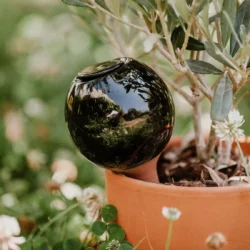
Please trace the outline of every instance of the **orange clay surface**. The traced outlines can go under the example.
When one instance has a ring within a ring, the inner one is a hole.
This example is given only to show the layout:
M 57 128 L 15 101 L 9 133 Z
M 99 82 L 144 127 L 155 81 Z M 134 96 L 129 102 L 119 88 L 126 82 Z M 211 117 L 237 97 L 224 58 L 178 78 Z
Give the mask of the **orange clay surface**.
M 222 187 L 211 187 L 193 188 L 170 186 L 146 182 L 130 178 L 120 174 L 116 174 L 106 170 L 106 186 L 108 202 L 115 205 L 118 210 L 118 223 L 123 227 L 130 242 L 135 245 L 145 237 L 143 243 L 139 246 L 138 250 L 165 250 L 165 244 L 167 236 L 169 221 L 162 216 L 161 210 L 163 206 L 178 208 L 182 213 L 180 219 L 174 222 L 172 239 L 170 250 L 204 250 L 209 248 L 205 244 L 205 240 L 207 236 L 215 232 L 220 232 L 224 234 L 228 243 L 224 250 L 250 250 L 250 187 L 246 186 Z M 245 153 L 250 154 L 250 140 L 245 140 L 241 144 Z M 180 144 L 179 139 L 173 138 L 169 144 L 171 146 Z M 152 162 L 152 168 L 155 168 L 156 160 Z

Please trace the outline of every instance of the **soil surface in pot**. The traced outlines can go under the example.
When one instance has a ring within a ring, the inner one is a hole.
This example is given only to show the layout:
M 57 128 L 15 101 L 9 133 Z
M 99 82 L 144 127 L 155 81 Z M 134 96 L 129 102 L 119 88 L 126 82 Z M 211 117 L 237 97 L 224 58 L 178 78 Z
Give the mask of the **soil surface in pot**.
M 232 146 L 230 161 L 218 163 L 218 146 L 212 158 L 205 162 L 200 161 L 197 157 L 194 139 L 189 142 L 184 142 L 174 147 L 169 148 L 164 152 L 162 154 L 158 162 L 157 167 L 158 176 L 161 184 L 190 187 L 207 187 L 226 186 L 245 185 L 249 184 L 246 175 L 244 167 L 243 167 L 238 148 Z M 245 157 L 249 166 L 250 157 Z

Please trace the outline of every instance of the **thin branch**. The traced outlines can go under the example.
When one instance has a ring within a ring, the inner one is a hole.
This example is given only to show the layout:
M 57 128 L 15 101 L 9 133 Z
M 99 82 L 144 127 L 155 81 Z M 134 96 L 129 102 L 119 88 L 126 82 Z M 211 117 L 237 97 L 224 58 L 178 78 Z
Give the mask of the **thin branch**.
M 214 151 L 214 150 L 216 143 L 216 137 L 215 128 L 214 130 L 213 125 L 215 125 L 215 124 L 213 121 L 212 123 L 209 136 L 208 141 L 206 148 L 206 152 L 207 156 L 206 157 L 208 161 L 211 157 Z
M 171 40 L 168 29 L 166 22 L 164 18 L 165 18 L 165 11 L 162 11 L 161 8 L 161 0 L 156 0 L 160 20 L 164 35 L 167 45 L 169 52 L 172 58 L 173 63 L 177 61 L 173 46 Z
M 199 88 L 204 95 L 211 101 L 212 99 L 212 95 L 211 91 L 208 91 L 206 87 L 204 87 L 202 83 L 198 80 L 192 71 L 191 71 L 183 57 L 180 53 L 180 51 L 181 50 L 177 49 L 177 53 L 180 58 L 181 61 L 186 70 L 186 73 L 188 78 L 193 85 Z
M 195 135 L 196 149 L 197 155 L 199 159 L 204 159 L 206 158 L 204 150 L 205 148 L 205 142 L 203 136 L 201 122 L 201 107 L 200 102 L 196 100 L 194 103 L 193 108 L 194 106 L 193 113 L 194 127 Z
M 142 32 L 147 33 L 147 32 L 145 28 L 128 22 L 116 16 L 110 12 L 103 8 L 94 1 L 96 0 L 89 0 L 93 6 L 93 8 L 95 8 L 101 11 L 107 15 L 131 27 Z
M 215 22 L 216 28 L 217 40 L 220 45 L 224 44 L 222 42 L 222 35 L 220 25 L 220 21 L 219 17 L 216 17 Z
M 191 6 L 193 6 L 190 19 L 189 20 L 187 24 L 188 25 L 186 30 L 185 33 L 184 43 L 183 43 L 180 53 L 183 54 L 186 49 L 186 47 L 187 47 L 190 34 L 193 22 L 194 22 L 195 12 L 197 8 L 198 7 L 197 2 L 198 1 L 194 0 L 193 5 Z
M 166 76 L 163 72 L 158 69 L 156 69 L 157 72 L 170 86 L 182 96 L 183 96 L 183 98 L 189 102 L 189 104 L 193 106 L 194 105 L 194 101 L 193 97 L 189 95 L 175 82 L 170 78 Z
M 129 52 L 128 51 L 125 42 L 124 44 L 124 40 L 121 34 L 121 27 L 118 27 L 118 23 L 114 21 L 112 22 L 111 20 L 111 25 L 113 28 L 114 34 L 118 44 L 119 44 L 120 51 L 122 52 L 123 56 L 129 56 Z
M 228 69 L 227 71 L 229 79 L 230 79 L 233 86 L 233 93 L 235 93 L 237 89 L 237 85 L 238 85 L 236 80 L 232 72 L 230 72 L 232 71 Z

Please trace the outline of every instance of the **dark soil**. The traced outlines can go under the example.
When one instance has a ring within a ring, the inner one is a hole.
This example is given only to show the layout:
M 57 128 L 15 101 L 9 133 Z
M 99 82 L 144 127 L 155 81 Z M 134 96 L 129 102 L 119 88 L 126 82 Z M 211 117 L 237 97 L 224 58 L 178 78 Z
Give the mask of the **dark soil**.
M 167 185 L 183 186 L 188 187 L 206 187 L 227 186 L 244 185 L 249 184 L 246 175 L 243 165 L 242 165 L 238 149 L 234 147 L 231 153 L 231 159 L 228 163 L 218 164 L 217 161 L 217 152 L 215 152 L 213 158 L 206 162 L 202 162 L 197 158 L 196 149 L 194 141 L 190 141 L 188 145 L 183 148 L 180 147 L 176 148 L 171 148 L 162 154 L 160 158 L 157 166 L 157 170 L 160 182 Z

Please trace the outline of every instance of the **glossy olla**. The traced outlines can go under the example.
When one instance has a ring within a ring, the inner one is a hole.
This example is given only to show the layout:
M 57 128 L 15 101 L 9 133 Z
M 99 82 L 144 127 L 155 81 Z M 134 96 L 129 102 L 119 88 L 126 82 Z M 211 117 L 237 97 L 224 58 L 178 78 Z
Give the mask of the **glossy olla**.
M 171 95 L 167 87 L 159 76 L 149 67 L 131 58 L 119 58 L 114 60 L 95 65 L 87 68 L 78 74 L 74 80 L 66 98 L 65 111 L 65 117 L 71 137 L 80 151 L 85 157 L 99 166 L 120 172 L 141 165 L 155 157 L 161 152 L 168 142 L 171 136 L 174 123 L 174 106 Z

